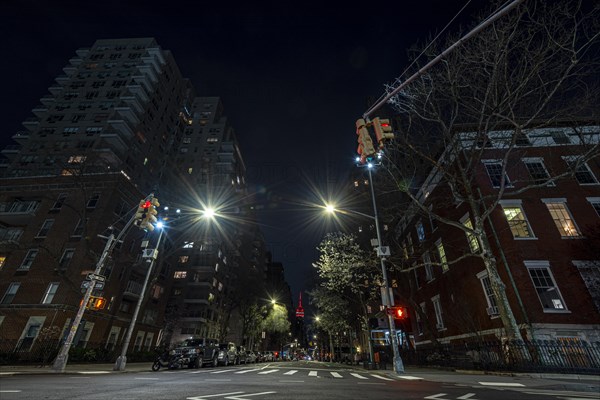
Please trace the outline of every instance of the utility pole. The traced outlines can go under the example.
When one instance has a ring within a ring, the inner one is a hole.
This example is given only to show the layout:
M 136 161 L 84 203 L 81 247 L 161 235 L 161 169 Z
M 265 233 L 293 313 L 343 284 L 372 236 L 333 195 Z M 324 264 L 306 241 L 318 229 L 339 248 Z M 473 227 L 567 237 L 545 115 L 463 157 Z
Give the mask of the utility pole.
M 117 359 L 113 368 L 114 371 L 121 371 L 125 370 L 127 360 L 126 356 L 132 334 L 133 334 L 139 311 L 143 302 L 150 277 L 158 255 L 158 250 L 164 230 L 164 226 L 160 232 L 156 247 L 152 252 L 150 259 L 150 264 L 147 270 L 145 278 L 138 301 L 129 326 L 122 348 L 121 354 Z

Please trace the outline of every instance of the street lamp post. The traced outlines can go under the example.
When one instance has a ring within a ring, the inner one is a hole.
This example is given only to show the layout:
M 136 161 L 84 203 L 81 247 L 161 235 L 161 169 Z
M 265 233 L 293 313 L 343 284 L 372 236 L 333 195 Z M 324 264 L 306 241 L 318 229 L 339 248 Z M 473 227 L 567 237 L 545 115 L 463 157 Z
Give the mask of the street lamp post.
M 349 212 L 356 214 L 375 220 L 375 225 L 377 238 L 378 254 L 380 261 L 383 281 L 382 288 L 382 302 L 385 307 L 393 306 L 390 297 L 390 287 L 385 264 L 385 256 L 382 250 L 382 241 L 378 217 L 375 194 L 374 190 L 371 170 L 372 166 L 371 164 L 367 165 L 374 215 L 372 216 L 356 211 Z M 391 339 L 392 353 L 393 351 L 394 371 L 397 373 L 404 373 L 404 366 L 399 353 L 399 349 L 394 320 L 392 315 L 386 313 L 387 315 Z M 327 205 L 325 209 L 329 212 L 333 212 L 337 211 L 333 205 Z M 343 213 L 348 210 L 339 210 Z M 370 337 L 369 339 L 369 346 L 370 344 Z
M 143 285 L 141 289 L 141 292 L 136 305 L 122 348 L 121 354 L 117 359 L 113 368 L 114 371 L 121 371 L 125 370 L 127 359 L 126 355 L 135 326 L 140 309 L 143 302 L 150 277 L 158 254 L 158 250 L 165 227 L 161 227 L 159 236 L 157 242 L 155 251 L 151 258 L 150 263 L 148 267 Z

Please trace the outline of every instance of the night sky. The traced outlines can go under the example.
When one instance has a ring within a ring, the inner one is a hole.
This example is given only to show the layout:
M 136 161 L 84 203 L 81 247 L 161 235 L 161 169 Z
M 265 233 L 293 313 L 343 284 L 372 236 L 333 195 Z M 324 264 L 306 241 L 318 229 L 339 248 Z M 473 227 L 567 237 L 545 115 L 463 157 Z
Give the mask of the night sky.
M 306 288 L 306 277 L 317 254 L 314 249 L 326 231 L 334 227 L 313 222 L 316 210 L 302 204 L 318 202 L 318 192 L 323 196 L 337 191 L 353 168 L 356 148 L 355 122 L 367 108 L 368 97 L 379 98 L 384 92 L 383 84 L 391 82 L 407 68 L 407 49 L 443 29 L 467 2 L 428 0 L 416 1 L 322 2 L 322 4 L 302 2 L 148 1 L 52 1 L 6 0 L 0 6 L 0 40 L 3 56 L 0 68 L 2 80 L 1 103 L 1 146 L 12 144 L 10 137 L 23 128 L 21 122 L 26 119 L 78 48 L 91 46 L 97 39 L 133 37 L 155 37 L 162 48 L 172 52 L 183 76 L 191 80 L 199 96 L 218 96 L 222 98 L 226 114 L 236 131 L 247 167 L 250 187 L 263 207 L 261 214 L 262 229 L 276 261 L 282 261 L 295 297 Z M 459 22 L 470 23 L 473 15 L 486 1 L 472 1 L 450 28 L 456 31 Z

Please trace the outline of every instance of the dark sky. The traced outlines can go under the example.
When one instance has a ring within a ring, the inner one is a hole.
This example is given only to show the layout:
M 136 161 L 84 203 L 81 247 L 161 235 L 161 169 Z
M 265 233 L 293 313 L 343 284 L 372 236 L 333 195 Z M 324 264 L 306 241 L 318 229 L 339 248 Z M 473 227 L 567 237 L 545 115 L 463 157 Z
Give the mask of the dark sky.
M 327 228 L 313 218 L 316 210 L 300 205 L 306 201 L 317 202 L 317 192 L 325 196 L 338 189 L 352 168 L 356 148 L 355 121 L 366 110 L 368 97 L 378 98 L 384 91 L 383 85 L 392 81 L 407 67 L 406 56 L 409 47 L 444 28 L 468 0 L 457 2 L 445 0 L 342 2 L 324 1 L 319 3 L 272 1 L 233 2 L 219 1 L 56 1 L 4 0 L 0 6 L 0 41 L 3 57 L 0 69 L 2 79 L 0 137 L 2 146 L 11 143 L 9 138 L 22 128 L 21 122 L 26 119 L 78 48 L 91 46 L 97 39 L 131 37 L 155 37 L 163 49 L 171 51 L 184 77 L 190 78 L 199 96 L 221 96 L 228 117 L 235 128 L 248 169 L 249 182 L 266 207 L 261 216 L 264 234 L 276 260 L 284 263 L 286 275 L 295 295 L 306 287 L 305 280 L 317 255 L 314 249 Z M 469 22 L 473 14 L 487 2 L 478 0 L 471 2 L 458 21 Z M 459 28 L 456 21 L 449 29 Z

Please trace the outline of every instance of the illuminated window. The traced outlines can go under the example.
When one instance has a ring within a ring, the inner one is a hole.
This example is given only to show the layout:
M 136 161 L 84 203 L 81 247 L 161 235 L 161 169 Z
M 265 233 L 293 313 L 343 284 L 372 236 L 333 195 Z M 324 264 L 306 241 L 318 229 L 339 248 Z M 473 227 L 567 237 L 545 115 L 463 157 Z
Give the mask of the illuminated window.
M 69 157 L 68 162 L 70 164 L 78 164 L 82 163 L 86 160 L 86 156 L 80 155 L 77 155 Z
M 184 248 L 193 248 L 194 246 L 194 242 L 191 242 L 185 241 L 183 247 Z
M 5 263 L 6 259 L 6 257 L 4 256 L 0 256 L 0 269 L 1 271 Z
M 580 232 L 575 224 L 567 207 L 565 199 L 541 199 L 546 205 L 554 222 L 562 237 L 577 237 L 581 236 Z
M 525 238 L 534 238 L 533 233 L 525 216 L 525 214 L 521 206 L 520 201 L 513 203 L 503 203 L 502 208 L 514 238 L 516 239 Z
M 425 240 L 425 233 L 423 224 L 419 221 L 416 225 L 416 228 L 418 239 L 421 242 Z
M 552 275 L 548 261 L 525 261 L 524 263 L 528 271 L 544 311 L 562 311 L 566 309 L 565 303 L 564 302 Z
M 445 251 L 445 249 L 441 240 L 436 241 L 436 246 L 438 254 L 439 261 L 441 265 L 442 269 L 443 272 L 447 272 L 449 270 L 449 266 L 447 261 L 447 257 Z
M 465 232 L 466 234 L 468 243 L 472 253 L 476 253 L 480 251 L 479 243 L 477 239 L 473 233 L 469 232 Z M 467 228 L 472 230 L 473 228 L 472 222 L 468 216 L 467 216 L 462 220 L 462 224 Z
M 187 263 L 189 259 L 189 256 L 179 256 L 179 263 Z
M 174 279 L 183 279 L 187 277 L 187 271 L 175 271 L 174 274 Z

